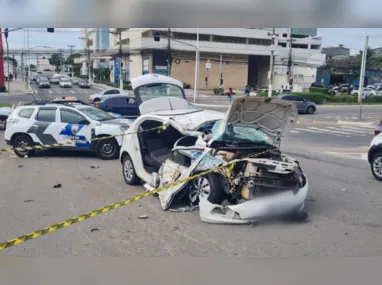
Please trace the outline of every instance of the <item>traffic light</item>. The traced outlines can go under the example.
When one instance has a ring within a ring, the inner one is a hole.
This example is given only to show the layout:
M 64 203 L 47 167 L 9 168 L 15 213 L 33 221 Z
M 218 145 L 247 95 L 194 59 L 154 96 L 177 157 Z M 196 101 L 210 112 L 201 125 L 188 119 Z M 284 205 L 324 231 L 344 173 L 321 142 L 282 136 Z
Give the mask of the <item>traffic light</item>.
M 8 36 L 8 28 L 5 28 L 4 35 L 4 36 L 7 40 Z
M 154 41 L 160 41 L 160 33 L 161 32 L 158 31 L 154 32 Z
M 54 28 L 47 28 L 47 32 L 52 33 L 54 33 Z

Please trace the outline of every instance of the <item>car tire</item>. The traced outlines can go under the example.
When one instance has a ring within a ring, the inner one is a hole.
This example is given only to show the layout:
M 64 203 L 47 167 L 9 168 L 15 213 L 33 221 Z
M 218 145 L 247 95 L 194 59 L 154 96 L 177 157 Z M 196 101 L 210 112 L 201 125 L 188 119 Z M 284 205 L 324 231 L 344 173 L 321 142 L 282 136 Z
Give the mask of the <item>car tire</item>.
M 97 143 L 95 148 L 97 156 L 100 158 L 104 160 L 108 160 L 115 159 L 118 157 L 119 153 L 119 146 L 117 142 L 114 138 L 109 138 L 111 139 L 105 139 L 101 140 Z
M 102 101 L 99 99 L 101 98 L 95 98 L 93 101 L 94 103 Z
M 309 107 L 308 107 L 306 112 L 309 114 L 313 114 L 315 112 L 315 108 L 311 106 Z
M 21 135 L 17 137 L 16 137 L 13 142 L 13 148 L 16 148 L 26 146 L 34 146 L 34 143 L 30 136 L 26 135 Z M 28 150 L 24 151 L 14 150 L 14 153 L 18 156 L 20 157 L 31 156 L 35 153 L 35 150 Z
M 6 123 L 8 116 L 0 116 L 0 130 L 5 130 L 6 128 Z
M 226 194 L 216 173 L 209 173 L 209 174 L 196 178 L 189 182 L 187 189 L 187 194 L 190 201 L 194 204 L 199 203 L 199 195 L 205 196 L 210 203 L 215 204 L 221 204 L 224 200 L 226 198 Z M 199 173 L 196 173 L 191 176 L 197 175 Z M 208 188 L 209 187 L 209 191 Z
M 122 167 L 122 171 L 125 182 L 129 185 L 138 185 L 140 181 L 140 180 L 135 171 L 135 167 L 133 162 L 131 158 L 127 153 L 123 160 Z
M 382 181 L 382 152 L 379 152 L 374 155 L 371 161 L 371 171 L 373 175 L 378 181 Z M 380 172 L 376 169 L 378 169 L 379 166 Z

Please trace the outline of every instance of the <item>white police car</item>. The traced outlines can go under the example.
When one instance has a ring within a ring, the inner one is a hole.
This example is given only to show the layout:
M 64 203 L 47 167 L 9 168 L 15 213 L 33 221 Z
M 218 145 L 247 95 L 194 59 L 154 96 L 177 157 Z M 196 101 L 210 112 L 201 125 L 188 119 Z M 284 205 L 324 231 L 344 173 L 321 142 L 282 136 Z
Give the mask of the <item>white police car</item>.
M 37 101 L 22 106 L 18 106 L 10 115 L 7 120 L 6 129 L 4 135 L 6 143 L 14 148 L 27 146 L 50 145 L 60 143 L 65 144 L 65 148 L 73 148 L 91 150 L 95 151 L 100 159 L 113 159 L 118 157 L 121 144 L 124 136 L 117 136 L 123 134 L 129 129 L 129 121 L 122 119 L 117 119 L 113 116 L 105 112 L 95 108 L 78 100 L 72 99 L 67 100 L 65 98 L 61 100 L 45 101 Z M 16 154 L 21 157 L 30 156 L 37 150 L 15 150 Z M 88 140 L 116 135 L 117 137 L 93 141 L 89 142 Z

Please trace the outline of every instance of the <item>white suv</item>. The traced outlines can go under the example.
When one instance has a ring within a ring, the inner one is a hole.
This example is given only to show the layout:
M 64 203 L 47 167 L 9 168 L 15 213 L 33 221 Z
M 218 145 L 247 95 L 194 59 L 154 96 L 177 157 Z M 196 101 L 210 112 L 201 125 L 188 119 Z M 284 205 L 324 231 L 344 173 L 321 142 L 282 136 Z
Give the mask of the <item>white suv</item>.
M 123 136 L 95 141 L 87 141 L 97 138 L 124 134 L 129 127 L 128 121 L 122 119 L 118 119 L 103 111 L 97 109 L 77 100 L 55 100 L 53 101 L 43 101 L 30 103 L 26 105 L 17 107 L 8 118 L 4 136 L 6 143 L 14 148 L 38 145 L 49 145 L 61 143 L 65 144 L 65 147 L 91 150 L 95 151 L 101 159 L 113 159 L 118 157 L 120 147 L 122 143 Z M 15 150 L 16 154 L 21 157 L 32 155 L 36 150 Z

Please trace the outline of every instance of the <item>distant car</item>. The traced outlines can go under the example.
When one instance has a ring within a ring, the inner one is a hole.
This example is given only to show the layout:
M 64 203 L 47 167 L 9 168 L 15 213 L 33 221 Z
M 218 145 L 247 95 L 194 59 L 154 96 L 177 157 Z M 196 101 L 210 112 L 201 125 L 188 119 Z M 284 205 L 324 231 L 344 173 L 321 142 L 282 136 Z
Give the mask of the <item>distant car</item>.
M 86 81 L 77 81 L 76 85 L 77 84 L 80 88 L 90 88 L 90 83 Z
M 62 88 L 70 88 L 72 87 L 72 83 L 67 79 L 65 78 L 61 78 L 59 82 L 59 86 Z
M 126 118 L 137 118 L 140 114 L 138 105 L 134 97 L 130 97 L 127 95 L 109 95 L 111 96 L 106 96 L 99 102 L 95 102 L 95 107 L 106 112 L 118 114 Z
M 312 114 L 317 111 L 317 107 L 315 103 L 304 98 L 296 95 L 288 94 L 284 94 L 277 96 L 281 99 L 288 101 L 294 102 L 296 105 L 299 113 L 303 113 Z
M 79 80 L 75 78 L 70 79 L 72 80 L 72 84 L 74 85 L 78 85 Z
M 128 95 L 128 93 L 122 92 L 118 89 L 108 89 L 100 93 L 94 94 L 89 96 L 89 102 L 92 103 L 100 102 L 103 98 L 104 96 L 115 95 L 119 95 L 117 94 L 124 95 Z
M 38 86 L 39 84 L 39 88 L 50 88 L 50 83 L 48 78 L 46 77 L 40 77 L 39 79 Z
M 52 76 L 50 79 L 50 83 L 53 84 L 59 84 L 60 80 L 60 77 L 56 76 Z
M 382 181 L 382 133 L 380 133 L 374 137 L 370 145 L 368 153 L 368 162 L 370 163 L 371 171 L 373 175 L 377 180 Z

